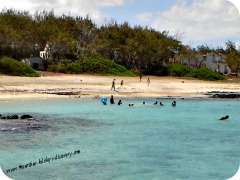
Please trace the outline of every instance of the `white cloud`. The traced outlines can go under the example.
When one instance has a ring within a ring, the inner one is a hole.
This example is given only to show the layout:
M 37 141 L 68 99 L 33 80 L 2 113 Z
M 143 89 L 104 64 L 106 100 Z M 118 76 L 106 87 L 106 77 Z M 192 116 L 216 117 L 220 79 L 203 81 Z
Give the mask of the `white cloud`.
M 151 21 L 150 20 L 151 16 L 152 18 L 152 13 L 151 12 L 148 12 L 144 13 L 138 14 L 135 16 L 139 21 L 140 23 L 145 22 Z
M 240 41 L 237 41 L 236 44 L 236 48 L 240 50 Z
M 69 13 L 73 16 L 77 15 L 85 17 L 87 15 L 96 22 L 98 22 L 101 20 L 102 16 L 101 11 L 100 13 L 99 7 L 119 6 L 123 4 L 125 2 L 122 0 L 101 0 L 101 4 L 99 0 L 44 0 L 38 1 L 40 0 L 22 0 L 20 3 L 19 0 L 4 0 L 0 5 L 0 9 L 4 9 L 4 8 L 8 9 L 12 8 L 18 10 L 26 10 L 30 12 L 32 14 L 36 12 L 37 11 L 47 10 L 48 11 L 54 10 L 55 15 L 60 15 L 64 14 L 68 15 Z
M 123 3 L 123 0 L 103 0 L 99 1 L 96 1 L 97 5 L 101 7 L 103 6 L 107 7 L 108 6 L 118 6 L 123 5 L 124 1 Z
M 169 30 L 170 34 L 174 34 L 178 32 L 184 32 L 183 39 L 185 41 L 212 41 L 222 39 L 234 38 L 239 37 L 240 31 L 240 17 L 236 8 L 236 7 L 229 2 L 225 0 L 200 0 L 193 0 L 192 3 L 187 3 L 187 1 L 178 1 L 174 6 L 169 9 L 162 12 L 159 12 L 152 16 L 153 17 L 150 22 L 150 26 L 156 29 L 161 30 Z

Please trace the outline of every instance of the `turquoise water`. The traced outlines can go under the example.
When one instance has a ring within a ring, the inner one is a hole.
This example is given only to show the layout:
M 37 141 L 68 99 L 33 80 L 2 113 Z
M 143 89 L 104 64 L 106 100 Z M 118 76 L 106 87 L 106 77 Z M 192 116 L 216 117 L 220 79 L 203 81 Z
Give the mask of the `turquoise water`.
M 0 165 L 7 176 L 16 180 L 49 179 L 98 179 L 102 180 L 109 179 L 138 179 L 175 180 L 180 179 L 203 180 L 224 180 L 233 176 L 239 167 L 240 159 L 240 117 L 239 113 L 240 101 L 236 100 L 181 99 L 176 99 L 177 107 L 170 106 L 173 99 L 156 99 L 152 98 L 144 99 L 122 99 L 123 103 L 121 106 L 115 105 L 101 105 L 99 99 L 85 98 L 62 98 L 58 99 L 49 99 L 4 101 L 0 102 L 1 115 L 18 114 L 31 114 L 35 120 L 0 120 Z M 229 121 L 220 121 L 216 119 L 229 114 Z M 164 106 L 156 106 L 152 104 L 157 100 L 163 102 Z M 36 126 L 39 128 L 26 128 L 26 126 Z M 134 103 L 134 107 L 129 107 L 128 103 Z M 43 160 L 48 158 L 52 159 L 48 162 Z M 147 105 L 141 105 L 144 100 Z M 28 164 L 29 167 L 21 168 Z M 116 103 L 119 98 L 115 98 Z

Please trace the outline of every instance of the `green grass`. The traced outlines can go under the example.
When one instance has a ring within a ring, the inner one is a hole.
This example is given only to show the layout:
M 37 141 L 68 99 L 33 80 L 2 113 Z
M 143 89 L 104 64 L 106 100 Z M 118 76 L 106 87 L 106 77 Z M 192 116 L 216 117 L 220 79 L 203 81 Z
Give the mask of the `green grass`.
M 37 77 L 41 75 L 34 70 L 28 65 L 11 58 L 5 57 L 4 57 L 0 59 L 0 73 L 3 74 L 14 76 L 20 76 L 33 77 Z

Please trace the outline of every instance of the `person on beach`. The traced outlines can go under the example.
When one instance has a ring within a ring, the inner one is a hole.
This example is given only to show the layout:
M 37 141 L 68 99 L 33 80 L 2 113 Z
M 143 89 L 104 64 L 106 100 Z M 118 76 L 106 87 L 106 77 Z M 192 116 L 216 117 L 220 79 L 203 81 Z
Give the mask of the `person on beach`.
M 111 104 L 115 104 L 114 100 L 113 95 L 111 95 L 110 102 Z
M 111 91 L 113 89 L 115 92 L 115 78 L 112 82 Z
M 148 87 L 150 83 L 150 79 L 148 77 L 147 82 Z
M 122 103 L 121 99 L 120 101 L 119 99 L 118 105 L 121 105 Z
M 142 73 L 140 73 L 140 83 L 142 78 Z
M 176 101 L 173 101 L 172 104 L 173 107 L 177 106 L 176 105 Z
M 123 79 L 120 84 L 121 86 L 122 88 L 123 86 Z

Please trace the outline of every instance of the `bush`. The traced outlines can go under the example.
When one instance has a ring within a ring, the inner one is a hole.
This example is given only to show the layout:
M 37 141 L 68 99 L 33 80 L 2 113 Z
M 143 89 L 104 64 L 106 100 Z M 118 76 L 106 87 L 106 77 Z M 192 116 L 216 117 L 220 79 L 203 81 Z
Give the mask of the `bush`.
M 225 80 L 226 78 L 222 75 L 209 69 L 205 67 L 203 67 L 201 68 L 190 72 L 187 76 L 192 77 L 193 77 L 206 80 Z
M 40 74 L 38 73 L 28 65 L 18 61 L 11 58 L 9 58 L 5 57 L 0 59 L 0 73 L 8 75 L 17 76 L 37 77 L 40 76 Z
M 205 67 L 200 68 L 195 70 L 187 66 L 178 64 L 169 64 L 168 66 L 167 64 L 168 74 L 168 75 L 182 77 L 192 77 L 205 80 L 225 80 L 225 77 L 220 74 L 209 69 Z
M 67 73 L 66 72 L 66 68 L 64 64 L 63 63 L 60 63 L 56 64 L 51 64 L 49 65 L 47 70 L 53 72 Z
M 113 62 L 110 60 L 97 56 L 93 56 L 93 57 L 88 60 L 87 60 L 85 65 L 86 67 L 86 72 L 91 73 L 99 74 L 104 75 L 109 75 L 126 76 L 135 76 L 135 74 L 134 72 L 129 70 L 126 68 L 125 67 Z
M 194 71 L 189 67 L 184 65 L 176 64 L 171 64 L 167 65 L 167 67 L 168 75 L 175 76 L 177 76 L 182 77 L 187 75 L 192 71 Z
M 83 62 L 79 60 L 72 62 L 66 65 L 66 71 L 71 73 L 75 73 L 79 74 L 84 72 L 83 66 Z
M 49 71 L 67 73 L 74 73 L 78 74 L 86 72 L 87 73 L 99 74 L 104 75 L 108 75 L 127 76 L 135 76 L 135 72 L 128 70 L 123 66 L 119 65 L 115 63 L 110 60 L 97 56 L 93 56 L 84 61 L 86 62 L 84 63 L 83 64 L 83 60 L 78 60 L 74 61 L 64 60 L 60 61 L 56 64 L 51 64 L 48 69 Z

